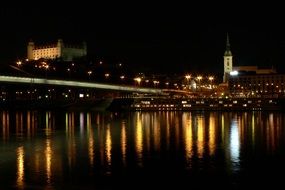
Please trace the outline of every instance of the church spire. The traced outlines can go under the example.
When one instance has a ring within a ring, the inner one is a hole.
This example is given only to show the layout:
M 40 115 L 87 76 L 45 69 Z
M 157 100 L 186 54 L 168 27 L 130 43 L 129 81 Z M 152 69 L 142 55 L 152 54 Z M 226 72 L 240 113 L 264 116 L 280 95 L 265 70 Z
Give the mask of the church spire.
M 226 49 L 229 50 L 230 50 L 230 47 L 229 36 L 227 32 L 227 36 Z
M 232 54 L 230 48 L 229 36 L 227 32 L 226 48 L 226 50 L 224 56 L 232 56 Z
M 224 74 L 223 81 L 224 83 L 228 82 L 230 73 L 233 69 L 233 61 L 232 57 L 233 58 L 230 48 L 229 36 L 227 32 L 226 47 L 226 49 L 224 55 Z

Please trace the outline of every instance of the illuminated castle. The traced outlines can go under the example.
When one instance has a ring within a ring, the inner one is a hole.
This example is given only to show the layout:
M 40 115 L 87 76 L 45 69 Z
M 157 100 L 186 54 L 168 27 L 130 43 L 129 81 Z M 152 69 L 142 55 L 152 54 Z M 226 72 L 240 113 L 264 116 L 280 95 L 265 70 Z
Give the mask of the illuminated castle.
M 72 61 L 74 57 L 75 58 L 82 57 L 87 55 L 87 47 L 85 42 L 83 42 L 81 46 L 73 46 L 64 44 L 62 40 L 60 38 L 57 43 L 51 45 L 45 46 L 36 46 L 33 41 L 29 41 L 27 48 L 27 58 L 30 60 L 37 60 L 41 58 L 49 59 L 53 59 L 60 58 L 65 61 Z

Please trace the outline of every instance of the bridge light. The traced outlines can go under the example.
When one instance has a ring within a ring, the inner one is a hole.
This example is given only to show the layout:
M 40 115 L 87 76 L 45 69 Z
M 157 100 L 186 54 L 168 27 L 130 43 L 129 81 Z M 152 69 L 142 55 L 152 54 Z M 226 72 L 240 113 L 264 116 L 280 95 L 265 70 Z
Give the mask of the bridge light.
M 121 75 L 120 78 L 122 80 L 126 77 L 123 75 Z

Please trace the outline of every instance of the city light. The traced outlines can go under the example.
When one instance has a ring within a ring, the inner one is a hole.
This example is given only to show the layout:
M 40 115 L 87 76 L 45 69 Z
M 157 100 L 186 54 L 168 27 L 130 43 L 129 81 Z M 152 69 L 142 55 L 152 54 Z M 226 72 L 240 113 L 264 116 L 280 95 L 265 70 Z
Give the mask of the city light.
M 16 63 L 18 67 L 22 65 L 22 62 L 21 61 L 17 61 Z
M 191 75 L 186 75 L 185 77 L 188 81 L 191 77 Z
M 201 81 L 203 77 L 199 75 L 198 77 L 197 75 L 197 79 L 200 83 L 200 79 Z
M 237 76 L 238 75 L 238 71 L 231 71 L 230 74 L 232 76 Z
M 213 76 L 209 76 L 208 78 L 210 81 L 211 83 L 214 79 L 214 77 Z
M 38 78 L 18 77 L 4 76 L 0 76 L 0 81 L 2 82 L 23 83 L 29 84 L 33 83 L 34 84 L 47 84 L 51 85 L 68 86 L 78 87 L 89 88 L 106 89 L 110 90 L 127 91 L 134 92 L 147 93 L 160 94 L 164 94 L 163 90 L 161 89 L 147 88 L 139 88 L 131 86 L 119 85 L 104 84 L 100 83 L 82 82 L 76 81 L 58 80 L 50 79 Z M 156 81 L 157 84 L 160 81 Z
M 140 84 L 142 79 L 139 77 L 137 77 L 133 79 L 138 83 L 139 86 Z

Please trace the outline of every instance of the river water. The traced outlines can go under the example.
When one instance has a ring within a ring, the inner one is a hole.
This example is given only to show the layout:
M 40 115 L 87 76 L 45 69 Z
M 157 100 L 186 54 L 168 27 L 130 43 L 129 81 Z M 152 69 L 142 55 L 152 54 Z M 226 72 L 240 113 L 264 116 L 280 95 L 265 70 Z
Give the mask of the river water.
M 17 111 L 0 111 L 0 189 L 141 189 L 160 189 L 164 188 L 179 189 L 207 189 L 211 188 L 238 189 L 262 187 L 276 188 L 280 185 L 284 186 L 285 158 L 285 113 L 275 112 L 126 112 L 122 113 L 100 112 L 44 111 L 36 111 L 21 110 Z

